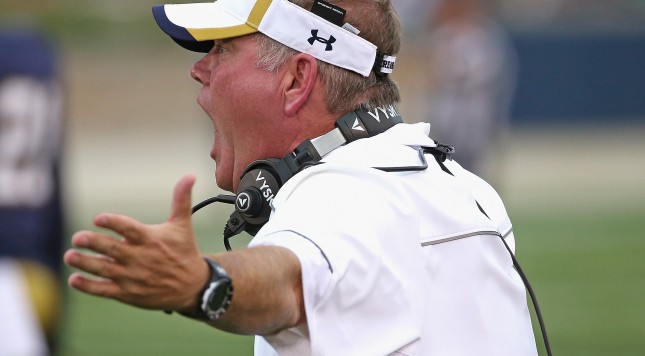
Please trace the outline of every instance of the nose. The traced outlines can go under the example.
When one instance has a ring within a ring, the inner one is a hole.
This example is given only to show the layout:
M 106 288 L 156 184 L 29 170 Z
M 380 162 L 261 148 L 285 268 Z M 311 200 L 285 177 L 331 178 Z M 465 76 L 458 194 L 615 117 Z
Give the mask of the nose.
M 207 70 L 208 66 L 207 68 L 206 62 L 207 56 L 204 56 L 202 59 L 193 64 L 193 65 L 190 70 L 190 74 L 192 78 L 198 82 L 203 85 L 208 83 L 204 83 L 208 79 Z

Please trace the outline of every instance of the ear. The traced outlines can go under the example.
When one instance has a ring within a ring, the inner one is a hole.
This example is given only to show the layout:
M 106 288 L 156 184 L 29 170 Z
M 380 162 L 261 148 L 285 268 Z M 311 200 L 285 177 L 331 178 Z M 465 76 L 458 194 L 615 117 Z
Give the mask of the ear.
M 305 53 L 299 53 L 293 57 L 288 61 L 283 79 L 284 111 L 286 116 L 293 116 L 303 107 L 310 97 L 312 91 L 315 86 L 318 72 L 316 59 L 310 55 Z

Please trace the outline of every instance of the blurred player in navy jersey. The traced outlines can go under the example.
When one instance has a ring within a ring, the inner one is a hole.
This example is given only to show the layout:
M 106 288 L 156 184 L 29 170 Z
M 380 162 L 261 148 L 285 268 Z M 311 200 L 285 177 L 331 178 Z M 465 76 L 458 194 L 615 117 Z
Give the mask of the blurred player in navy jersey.
M 45 355 L 54 353 L 57 328 L 60 312 L 60 282 L 64 227 L 59 168 L 62 144 L 63 118 L 63 104 L 62 91 L 55 53 L 51 43 L 39 33 L 28 29 L 6 29 L 0 32 L 0 227 L 0 308 L 0 355 Z

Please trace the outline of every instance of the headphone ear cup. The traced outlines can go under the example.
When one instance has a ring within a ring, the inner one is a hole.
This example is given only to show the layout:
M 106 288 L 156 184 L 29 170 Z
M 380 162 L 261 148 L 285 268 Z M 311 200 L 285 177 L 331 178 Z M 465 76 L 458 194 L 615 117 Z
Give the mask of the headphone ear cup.
M 257 232 L 269 219 L 271 212 L 271 203 L 283 184 L 295 174 L 304 168 L 319 162 L 320 157 L 308 139 L 300 145 L 291 153 L 281 159 L 271 158 L 252 162 L 246 169 L 241 178 L 237 191 L 235 202 L 236 213 L 242 218 L 247 225 L 244 230 L 254 235 L 253 231 Z
M 275 167 L 282 162 L 276 159 L 275 162 L 267 160 L 252 163 L 247 169 L 241 179 L 236 196 L 235 207 L 247 224 L 261 226 L 268 221 L 271 211 L 271 203 L 282 185 L 282 182 Z
M 263 209 L 264 205 L 262 197 L 261 192 L 257 187 L 253 186 L 249 186 L 237 194 L 235 202 L 235 207 L 237 211 L 245 216 L 250 217 L 256 217 L 262 214 Z

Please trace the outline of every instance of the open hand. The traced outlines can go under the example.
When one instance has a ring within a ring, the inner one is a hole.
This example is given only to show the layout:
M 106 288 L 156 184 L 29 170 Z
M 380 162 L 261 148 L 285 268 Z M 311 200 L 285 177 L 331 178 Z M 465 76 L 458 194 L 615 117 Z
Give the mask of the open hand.
M 80 231 L 73 235 L 72 244 L 77 248 L 87 249 L 95 253 L 84 253 L 75 249 L 68 250 L 64 256 L 64 263 L 95 276 L 90 276 L 77 272 L 70 276 L 68 282 L 74 288 L 89 294 L 114 299 L 140 308 L 186 311 L 194 310 L 197 295 L 208 278 L 208 268 L 198 250 L 193 231 L 191 216 L 191 190 L 196 178 L 192 175 L 185 175 L 175 186 L 170 217 L 165 223 L 154 225 L 146 225 L 128 216 L 113 214 L 99 214 L 94 219 L 94 224 L 98 227 L 112 230 L 122 238 L 116 238 L 110 234 L 88 231 Z

